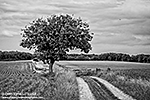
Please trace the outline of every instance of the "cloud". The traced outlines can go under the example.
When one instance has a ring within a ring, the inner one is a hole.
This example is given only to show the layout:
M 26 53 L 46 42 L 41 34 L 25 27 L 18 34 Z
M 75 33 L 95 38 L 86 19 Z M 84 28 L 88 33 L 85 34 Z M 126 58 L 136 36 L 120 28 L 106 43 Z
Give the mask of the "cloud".
M 46 16 L 48 16 L 52 14 L 63 13 L 75 14 L 76 17 L 81 17 L 83 20 L 88 22 L 90 26 L 91 30 L 91 31 L 95 33 L 92 43 L 95 52 L 98 52 L 97 49 L 100 51 L 99 46 L 106 44 L 107 46 L 114 45 L 113 50 L 115 50 L 115 44 L 116 46 L 116 50 L 118 50 L 120 45 L 120 48 L 125 48 L 130 50 L 134 49 L 129 47 L 133 47 L 137 48 L 137 51 L 141 52 L 141 49 L 138 48 L 137 45 L 141 46 L 148 46 L 144 48 L 148 48 L 150 45 L 150 39 L 147 37 L 150 37 L 150 12 L 150 1 L 148 0 L 64 0 L 10 0 L 0 0 L 0 32 L 1 30 L 0 35 L 11 36 L 11 37 L 20 35 L 20 29 L 22 28 L 30 22 L 34 20 L 39 17 Z M 109 50 L 108 47 L 104 47 L 108 49 L 105 51 Z M 126 51 L 128 50 L 123 50 Z
M 3 35 L 7 36 L 11 36 L 19 34 L 16 32 L 6 30 L 4 30 L 2 31 Z
M 137 45 L 133 46 L 123 45 L 109 44 L 93 44 L 93 47 L 97 47 L 98 48 L 93 48 L 93 52 L 92 50 L 91 53 L 103 53 L 112 52 L 125 53 L 134 54 L 145 53 L 149 54 L 150 53 L 149 50 L 150 46 L 140 45 L 142 46 Z
M 122 5 L 117 8 L 118 9 L 119 9 L 126 13 L 131 13 L 129 14 L 133 13 L 131 14 L 137 14 L 142 16 L 143 14 L 146 15 L 148 14 L 149 15 L 147 12 L 150 11 L 150 1 L 148 0 L 127 0 L 125 1 L 124 1 Z

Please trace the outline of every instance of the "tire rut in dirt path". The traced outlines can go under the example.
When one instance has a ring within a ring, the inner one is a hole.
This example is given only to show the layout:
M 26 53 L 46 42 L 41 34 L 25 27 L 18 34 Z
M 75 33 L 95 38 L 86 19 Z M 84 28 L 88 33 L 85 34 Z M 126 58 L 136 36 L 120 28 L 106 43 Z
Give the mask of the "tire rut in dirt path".
M 114 93 L 112 94 L 120 100 L 137 100 L 128 95 L 124 93 L 122 92 L 124 91 L 122 91 L 108 82 L 107 81 L 97 77 L 91 76 L 91 78 L 93 78 L 96 82 L 104 87 L 105 86 L 109 91 L 110 89 L 111 93 Z
M 86 77 L 88 76 L 84 77 L 86 76 L 82 77 L 83 79 L 88 85 L 96 100 L 121 100 L 117 98 L 107 90 L 101 87 L 103 86 L 100 85 L 94 80 L 90 77 Z
M 75 78 L 77 79 L 79 89 L 79 93 L 80 97 L 79 95 L 80 99 L 81 100 L 95 100 L 95 99 L 89 88 L 88 84 L 81 78 L 79 77 Z

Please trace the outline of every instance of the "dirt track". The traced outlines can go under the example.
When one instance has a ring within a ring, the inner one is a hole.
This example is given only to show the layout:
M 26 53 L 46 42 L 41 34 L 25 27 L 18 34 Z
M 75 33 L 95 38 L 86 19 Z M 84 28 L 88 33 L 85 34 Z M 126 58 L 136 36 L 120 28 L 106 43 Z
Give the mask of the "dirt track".
M 86 76 L 88 77 L 78 77 L 76 78 L 78 83 L 80 96 L 80 100 L 137 100 L 135 99 L 134 99 L 130 96 L 124 93 L 120 90 L 105 80 L 102 79 L 97 77 L 92 76 L 90 77 Z
M 100 78 L 91 76 L 92 78 L 98 80 L 100 82 L 114 94 L 114 96 L 121 100 L 137 100 L 135 99 L 134 99 L 130 96 L 124 93 L 116 87 L 111 84 L 105 80 L 104 80 Z
M 78 83 L 80 96 L 79 95 L 80 99 L 81 100 L 95 100 L 95 99 L 89 88 L 89 86 L 87 84 L 82 78 L 78 77 L 76 78 Z

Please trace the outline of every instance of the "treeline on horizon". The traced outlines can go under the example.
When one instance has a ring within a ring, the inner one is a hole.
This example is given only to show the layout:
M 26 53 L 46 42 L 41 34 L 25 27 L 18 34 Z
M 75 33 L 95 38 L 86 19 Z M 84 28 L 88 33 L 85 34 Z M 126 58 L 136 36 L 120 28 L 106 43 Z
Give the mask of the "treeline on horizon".
M 119 61 L 134 62 L 146 63 L 150 63 L 150 55 L 142 54 L 132 55 L 120 53 L 105 53 L 101 54 L 67 54 L 67 56 L 61 58 L 60 60 L 83 60 L 81 61 L 85 60 L 89 60 L 90 62 L 90 60 L 105 61 Z M 36 57 L 36 56 L 37 55 L 26 52 L 12 51 L 11 51 L 0 51 L 0 61 L 8 61 L 23 60 L 30 60 Z
M 30 60 L 34 58 L 34 55 L 30 53 L 26 52 L 12 51 L 0 51 L 0 61 L 10 61 L 23 60 Z
M 91 60 L 106 61 L 120 61 L 133 62 L 148 63 L 150 63 L 150 55 L 140 54 L 136 55 L 132 55 L 120 53 L 105 53 L 101 54 L 68 54 L 67 57 L 66 57 L 61 60 Z

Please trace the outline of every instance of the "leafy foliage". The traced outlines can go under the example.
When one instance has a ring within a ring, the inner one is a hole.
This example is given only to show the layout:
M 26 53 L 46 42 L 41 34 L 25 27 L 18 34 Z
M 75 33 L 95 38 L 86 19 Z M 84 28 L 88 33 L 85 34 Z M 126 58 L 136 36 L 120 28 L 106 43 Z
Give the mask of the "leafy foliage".
M 25 48 L 31 49 L 35 49 L 35 52 L 40 52 L 40 54 L 44 55 L 44 58 L 42 59 L 49 59 L 53 58 L 55 60 L 59 60 L 60 58 L 60 57 L 64 56 L 71 50 L 79 49 L 87 54 L 92 48 L 89 42 L 90 41 L 91 41 L 93 37 L 92 36 L 93 33 L 90 33 L 89 25 L 85 22 L 83 22 L 81 18 L 75 18 L 72 16 L 67 14 L 65 15 L 61 14 L 63 15 L 51 15 L 50 17 L 44 18 L 39 18 L 36 20 L 35 20 L 25 27 L 25 29 L 22 29 L 22 37 L 23 37 L 22 41 L 20 45 Z

